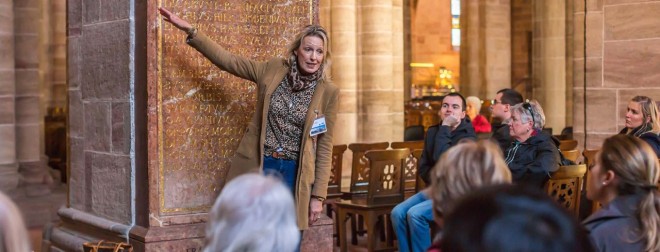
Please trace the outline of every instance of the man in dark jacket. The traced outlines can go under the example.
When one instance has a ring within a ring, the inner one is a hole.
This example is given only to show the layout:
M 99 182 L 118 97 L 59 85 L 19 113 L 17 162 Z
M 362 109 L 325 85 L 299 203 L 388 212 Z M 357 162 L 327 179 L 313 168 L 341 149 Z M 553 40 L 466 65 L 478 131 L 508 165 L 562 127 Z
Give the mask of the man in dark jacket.
M 506 88 L 508 89 L 503 89 L 497 92 L 496 96 L 490 107 L 492 115 L 498 123 L 492 123 L 492 133 L 491 139 L 497 142 L 501 149 L 503 151 L 507 150 L 513 140 L 510 136 L 509 131 L 509 126 L 505 121 L 511 119 L 511 114 L 510 107 L 523 102 L 522 95 L 515 90 Z
M 442 120 L 441 124 L 433 126 L 428 129 L 424 145 L 424 149 L 420 158 L 418 168 L 418 174 L 427 184 L 430 183 L 429 173 L 444 152 L 464 139 L 476 140 L 476 135 L 473 127 L 466 115 L 466 102 L 464 97 L 458 93 L 450 93 L 444 97 L 439 115 Z M 429 224 L 433 221 L 432 201 L 428 194 L 428 190 L 425 189 L 409 198 L 395 207 L 392 211 L 391 218 L 397 237 L 399 251 L 403 252 L 408 251 L 426 251 L 431 245 Z

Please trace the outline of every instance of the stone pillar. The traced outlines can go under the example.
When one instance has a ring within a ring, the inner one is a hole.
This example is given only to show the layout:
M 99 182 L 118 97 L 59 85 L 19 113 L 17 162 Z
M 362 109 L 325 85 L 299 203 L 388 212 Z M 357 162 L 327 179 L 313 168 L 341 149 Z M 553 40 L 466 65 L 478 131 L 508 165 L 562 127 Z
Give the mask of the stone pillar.
M 15 108 L 16 90 L 15 86 L 14 37 L 14 20 L 13 1 L 2 1 L 0 4 L 0 30 L 0 140 L 0 174 L 0 190 L 6 192 L 17 187 L 19 181 L 18 166 L 16 156 L 16 119 Z
M 38 1 L 14 1 L 15 53 L 14 57 L 15 67 L 16 95 L 15 101 L 16 105 L 16 155 L 23 181 L 28 185 L 33 185 L 26 193 L 31 194 L 45 194 L 49 192 L 48 188 L 53 182 L 45 156 L 43 118 L 45 113 L 42 109 L 39 66 L 40 60 L 40 25 L 42 13 L 42 3 Z
M 357 132 L 358 134 L 357 97 L 357 75 L 358 71 L 357 66 L 357 19 L 357 11 L 356 0 L 333 0 L 331 3 L 331 36 L 333 57 L 332 74 L 333 81 L 340 89 L 340 105 L 337 117 L 337 122 L 335 127 L 334 144 L 350 144 L 358 141 Z
M 460 71 L 460 92 L 466 96 L 474 95 L 480 97 L 494 97 L 498 90 L 511 87 L 511 5 L 510 1 L 473 0 L 475 1 L 462 1 L 461 11 L 461 47 L 460 60 L 461 64 Z
M 47 48 L 49 52 L 47 60 L 49 65 L 48 72 L 43 75 L 48 78 L 44 80 L 46 83 L 44 93 L 50 94 L 45 100 L 46 109 L 51 108 L 62 108 L 66 107 L 67 93 L 67 82 L 66 75 L 67 71 L 66 56 L 66 4 L 66 0 L 50 0 L 45 4 L 49 4 L 50 8 L 49 22 L 44 22 L 48 25 L 44 28 L 50 31 L 48 34 L 50 37 L 48 41 Z
M 358 89 L 361 93 L 358 99 L 358 105 L 360 121 L 358 125 L 360 140 L 365 142 L 388 141 L 401 141 L 403 133 L 403 97 L 402 86 L 397 87 L 395 83 L 402 83 L 402 80 L 395 80 L 395 77 L 403 79 L 403 68 L 396 76 L 394 71 L 394 50 L 403 51 L 403 43 L 393 41 L 394 32 L 393 22 L 403 22 L 401 15 L 393 16 L 394 5 L 392 1 L 379 1 L 371 0 L 358 2 L 360 13 L 358 37 L 359 43 L 358 51 L 359 57 L 359 82 Z M 403 39 L 402 35 L 397 35 L 398 38 Z M 397 5 L 401 6 L 400 0 Z
M 638 3 L 586 0 L 586 6 L 584 1 L 575 1 L 573 22 L 575 47 L 574 70 L 574 112 L 575 138 L 587 149 L 600 149 L 604 139 L 617 133 L 624 128 L 626 107 L 631 98 L 637 95 L 644 95 L 652 98 L 656 101 L 660 100 L 660 36 L 658 28 L 660 23 L 658 16 L 660 12 L 660 1 Z
M 558 134 L 566 125 L 566 62 L 567 58 L 566 51 L 566 1 L 534 1 L 533 62 L 532 78 L 534 89 L 532 98 L 537 99 L 540 103 L 544 110 L 546 118 L 546 128 L 552 128 L 554 134 Z

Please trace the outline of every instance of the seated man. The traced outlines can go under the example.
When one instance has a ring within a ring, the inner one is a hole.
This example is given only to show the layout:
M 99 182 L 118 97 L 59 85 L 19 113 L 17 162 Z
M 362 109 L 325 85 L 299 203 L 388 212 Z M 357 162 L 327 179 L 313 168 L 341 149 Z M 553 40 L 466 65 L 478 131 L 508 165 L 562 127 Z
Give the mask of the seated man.
M 440 124 L 429 127 L 424 145 L 424 150 L 418 164 L 418 175 L 423 179 L 426 184 L 430 184 L 429 173 L 444 152 L 464 139 L 476 140 L 476 135 L 470 121 L 465 119 L 466 115 L 466 102 L 464 97 L 458 93 L 450 93 L 444 97 L 439 115 L 442 120 Z M 408 251 L 425 251 L 431 244 L 430 224 L 433 220 L 432 202 L 429 195 L 429 190 L 428 188 L 411 197 L 394 208 L 391 215 L 392 221 L 397 237 L 399 251 L 403 252 Z M 408 241 L 412 238 L 411 245 Z
M 523 102 L 522 95 L 513 89 L 501 89 L 497 94 L 490 107 L 493 117 L 500 122 L 492 124 L 492 133 L 491 139 L 498 143 L 502 151 L 506 151 L 513 140 L 509 133 L 509 125 L 503 122 L 511 118 L 511 113 L 510 108 L 515 105 Z

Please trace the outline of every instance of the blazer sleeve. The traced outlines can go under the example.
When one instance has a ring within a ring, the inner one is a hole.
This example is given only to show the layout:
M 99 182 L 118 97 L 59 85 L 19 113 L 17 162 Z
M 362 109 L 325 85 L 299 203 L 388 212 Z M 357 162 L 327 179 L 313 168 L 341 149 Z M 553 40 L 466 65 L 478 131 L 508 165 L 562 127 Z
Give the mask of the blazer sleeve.
M 339 89 L 334 89 L 334 92 L 331 93 L 324 113 L 326 122 L 327 132 L 324 133 L 318 136 L 315 163 L 315 178 L 314 180 L 311 194 L 317 196 L 325 198 L 327 195 L 327 188 L 331 173 L 333 140 L 334 129 L 338 107 L 338 103 Z
M 227 51 L 221 46 L 212 40 L 207 36 L 201 32 L 197 32 L 195 36 L 191 38 L 189 37 L 186 42 L 191 46 L 201 53 L 215 65 L 221 69 L 230 73 L 231 74 L 241 78 L 249 80 L 253 82 L 258 82 L 259 76 L 262 76 L 266 68 L 267 62 L 258 62 L 233 54 Z

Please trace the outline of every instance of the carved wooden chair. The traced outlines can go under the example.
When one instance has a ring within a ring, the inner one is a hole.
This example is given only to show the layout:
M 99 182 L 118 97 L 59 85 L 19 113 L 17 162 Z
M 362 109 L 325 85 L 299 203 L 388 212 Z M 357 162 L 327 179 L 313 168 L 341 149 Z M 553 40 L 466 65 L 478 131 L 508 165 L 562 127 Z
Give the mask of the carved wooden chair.
M 581 165 L 560 166 L 559 169 L 551 174 L 551 178 L 545 183 L 545 191 L 561 205 L 565 207 L 577 217 L 579 214 L 579 210 L 581 194 L 581 190 L 583 182 L 584 175 L 587 169 L 586 165 L 580 164 Z
M 563 156 L 567 159 L 577 163 L 577 161 L 580 155 L 579 151 L 576 149 L 572 149 L 574 150 L 560 150 Z
M 578 144 L 577 140 L 560 140 L 559 150 L 572 150 L 576 149 Z
M 343 155 L 347 148 L 347 145 L 334 145 L 333 147 L 332 156 L 331 175 L 328 186 L 327 193 L 326 201 L 324 201 L 326 208 L 326 213 L 328 217 L 333 218 L 334 206 L 335 201 L 341 198 L 342 194 L 341 189 L 342 181 Z M 337 225 L 335 225 L 335 230 L 334 235 L 335 237 L 338 233 Z
M 388 142 L 379 142 L 377 143 L 357 143 L 349 144 L 348 147 L 352 152 L 351 173 L 350 188 L 350 192 L 343 192 L 341 198 L 344 199 L 352 199 L 355 197 L 366 197 L 368 189 L 369 161 L 365 155 L 366 151 L 377 150 L 384 150 L 388 148 L 389 144 Z M 352 223 L 351 227 L 352 229 L 352 243 L 357 245 L 357 234 L 365 233 L 362 226 L 363 223 L 359 215 L 353 218 L 353 216 L 349 216 Z M 337 230 L 339 228 L 338 224 L 341 219 L 335 220 Z
M 368 251 L 376 251 L 378 240 L 377 234 L 385 233 L 385 241 L 384 248 L 378 248 L 379 251 L 393 251 L 397 248 L 394 243 L 394 234 L 386 230 L 390 230 L 389 215 L 394 206 L 403 201 L 405 185 L 404 180 L 404 172 L 405 160 L 410 154 L 409 149 L 394 149 L 392 150 L 379 150 L 369 151 L 365 154 L 369 161 L 367 193 L 366 197 L 360 197 L 347 200 L 341 200 L 336 203 L 337 210 L 339 223 L 339 231 L 340 251 L 345 252 L 348 246 L 347 242 L 346 223 L 346 219 L 350 216 L 363 216 L 366 227 Z
M 595 163 L 595 159 L 597 152 L 598 154 L 599 149 L 590 149 L 592 150 L 586 149 L 588 150 L 584 150 L 582 154 L 584 158 L 584 162 L 589 170 L 590 169 Z M 591 208 L 592 209 L 588 210 L 590 214 L 595 212 L 599 210 L 601 206 L 600 203 L 592 201 L 591 204 Z M 591 177 L 589 172 L 586 172 L 585 177 L 585 185 L 586 185 L 591 182 L 590 181 Z M 586 186 L 583 187 L 586 193 Z
M 393 149 L 399 149 L 403 148 L 405 149 L 409 149 L 411 153 L 406 159 L 406 164 L 404 168 L 405 192 L 405 198 L 412 196 L 416 191 L 417 170 L 419 157 L 414 156 L 414 150 L 423 150 L 424 145 L 424 141 L 407 141 L 405 142 L 392 142 L 389 146 Z
M 413 126 L 422 125 L 421 120 L 421 115 L 420 111 L 416 108 L 406 108 L 404 112 L 404 121 L 405 127 Z

